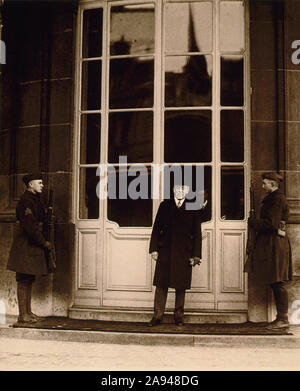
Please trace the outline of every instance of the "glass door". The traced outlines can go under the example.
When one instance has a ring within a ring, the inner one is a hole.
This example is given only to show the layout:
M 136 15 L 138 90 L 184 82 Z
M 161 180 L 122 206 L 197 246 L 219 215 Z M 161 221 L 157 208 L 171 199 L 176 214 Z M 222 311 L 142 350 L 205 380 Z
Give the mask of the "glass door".
M 76 115 L 77 132 L 75 173 L 76 181 L 74 212 L 77 236 L 77 249 L 75 305 L 95 307 L 153 308 L 153 294 L 152 279 L 155 265 L 148 253 L 149 241 L 154 220 L 159 204 L 166 194 L 166 171 L 173 167 L 191 168 L 194 173 L 199 167 L 203 168 L 204 188 L 209 198 L 203 228 L 203 263 L 193 271 L 192 286 L 187 295 L 186 308 L 198 311 L 247 310 L 247 287 L 242 269 L 245 245 L 249 148 L 247 117 L 248 99 L 246 21 L 245 2 L 232 0 L 182 1 L 161 0 L 137 1 L 82 1 L 79 9 L 78 24 Z M 167 304 L 172 308 L 173 300 L 171 291 Z

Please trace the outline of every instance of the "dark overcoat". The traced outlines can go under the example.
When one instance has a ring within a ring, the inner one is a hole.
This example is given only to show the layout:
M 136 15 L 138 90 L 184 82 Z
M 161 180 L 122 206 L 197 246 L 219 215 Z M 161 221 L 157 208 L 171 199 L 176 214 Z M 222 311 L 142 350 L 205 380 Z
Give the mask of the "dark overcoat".
M 292 265 L 290 244 L 287 235 L 283 237 L 278 235 L 278 228 L 281 220 L 286 222 L 288 219 L 289 211 L 285 196 L 278 190 L 267 195 L 263 200 L 259 219 L 253 218 L 249 218 L 249 226 L 255 230 L 256 234 L 254 246 L 254 250 L 246 262 L 244 271 L 252 273 L 257 281 L 262 283 L 269 284 L 281 281 L 287 281 L 292 279 Z
M 16 211 L 17 222 L 12 245 L 7 266 L 7 269 L 20 273 L 36 275 L 43 275 L 48 274 L 48 271 L 44 247 L 46 240 L 43 231 L 43 224 L 45 220 L 45 209 L 39 195 L 30 192 L 26 190 L 17 204 Z
M 191 285 L 192 266 L 189 265 L 189 258 L 193 256 L 201 257 L 202 244 L 201 227 L 201 215 L 200 211 L 186 210 L 185 203 L 178 209 L 173 199 L 163 201 L 160 205 L 156 217 L 152 232 L 149 249 L 150 253 L 157 251 L 159 255 L 156 264 L 153 285 L 166 288 L 171 287 L 177 289 L 189 289 Z

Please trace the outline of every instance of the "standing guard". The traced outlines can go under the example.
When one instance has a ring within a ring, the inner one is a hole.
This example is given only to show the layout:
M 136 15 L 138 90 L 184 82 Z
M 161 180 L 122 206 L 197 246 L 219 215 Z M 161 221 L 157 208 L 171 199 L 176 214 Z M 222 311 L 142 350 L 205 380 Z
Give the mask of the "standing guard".
M 289 213 L 289 209 L 286 199 L 279 189 L 279 184 L 282 180 L 281 175 L 275 172 L 262 173 L 262 186 L 267 194 L 263 200 L 259 219 L 252 215 L 248 219 L 249 228 L 254 230 L 256 235 L 253 248 L 247 259 L 245 266 L 244 271 L 252 274 L 255 280 L 259 283 L 269 285 L 273 291 L 277 312 L 276 318 L 267 328 L 272 330 L 288 328 L 288 292 L 286 288 L 286 283 L 292 279 L 292 269 L 291 250 L 289 240 L 285 228 Z
M 44 187 L 41 174 L 39 173 L 24 175 L 23 180 L 26 186 L 26 190 L 19 201 L 16 208 L 17 225 L 6 269 L 16 271 L 17 293 L 19 312 L 18 323 L 31 323 L 36 322 L 41 318 L 31 312 L 31 299 L 32 285 L 37 275 L 46 275 L 50 272 L 54 272 L 55 264 L 51 263 L 51 267 L 49 269 L 49 252 L 53 251 L 52 243 L 46 238 L 45 232 L 47 215 L 41 197 L 40 197 Z

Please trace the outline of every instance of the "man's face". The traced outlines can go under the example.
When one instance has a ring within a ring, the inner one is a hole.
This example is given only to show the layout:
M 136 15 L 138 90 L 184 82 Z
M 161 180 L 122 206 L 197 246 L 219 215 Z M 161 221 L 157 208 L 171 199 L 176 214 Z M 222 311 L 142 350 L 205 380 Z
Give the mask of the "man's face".
M 180 200 L 184 198 L 188 194 L 189 190 L 189 186 L 185 185 L 183 186 L 179 185 L 175 185 L 173 188 L 174 196 L 176 199 Z
M 33 180 L 29 182 L 29 188 L 31 192 L 35 194 L 39 194 L 42 193 L 44 187 L 43 182 L 41 179 L 36 179 L 38 180 Z
M 267 179 L 263 179 L 262 184 L 263 189 L 268 193 L 272 192 L 276 187 L 276 182 L 272 180 Z

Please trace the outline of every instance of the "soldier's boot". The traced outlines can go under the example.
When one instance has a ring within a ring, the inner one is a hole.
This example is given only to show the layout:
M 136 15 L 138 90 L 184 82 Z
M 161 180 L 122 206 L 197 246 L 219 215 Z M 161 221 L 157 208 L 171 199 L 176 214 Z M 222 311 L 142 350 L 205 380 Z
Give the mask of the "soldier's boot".
M 17 284 L 17 292 L 18 304 L 19 312 L 18 323 L 32 323 L 36 321 L 28 314 L 27 305 L 28 288 L 27 283 L 26 281 L 19 281 Z
M 267 329 L 272 330 L 288 329 L 289 327 L 288 316 L 289 315 L 285 313 L 281 314 L 279 313 L 277 316 L 273 324 L 273 321 L 269 326 L 268 324 Z
M 32 288 L 32 283 L 33 282 L 29 281 L 27 287 L 27 312 L 29 316 L 30 316 L 32 320 L 36 322 L 43 319 L 43 317 L 40 317 L 35 314 L 31 311 L 31 306 Z

